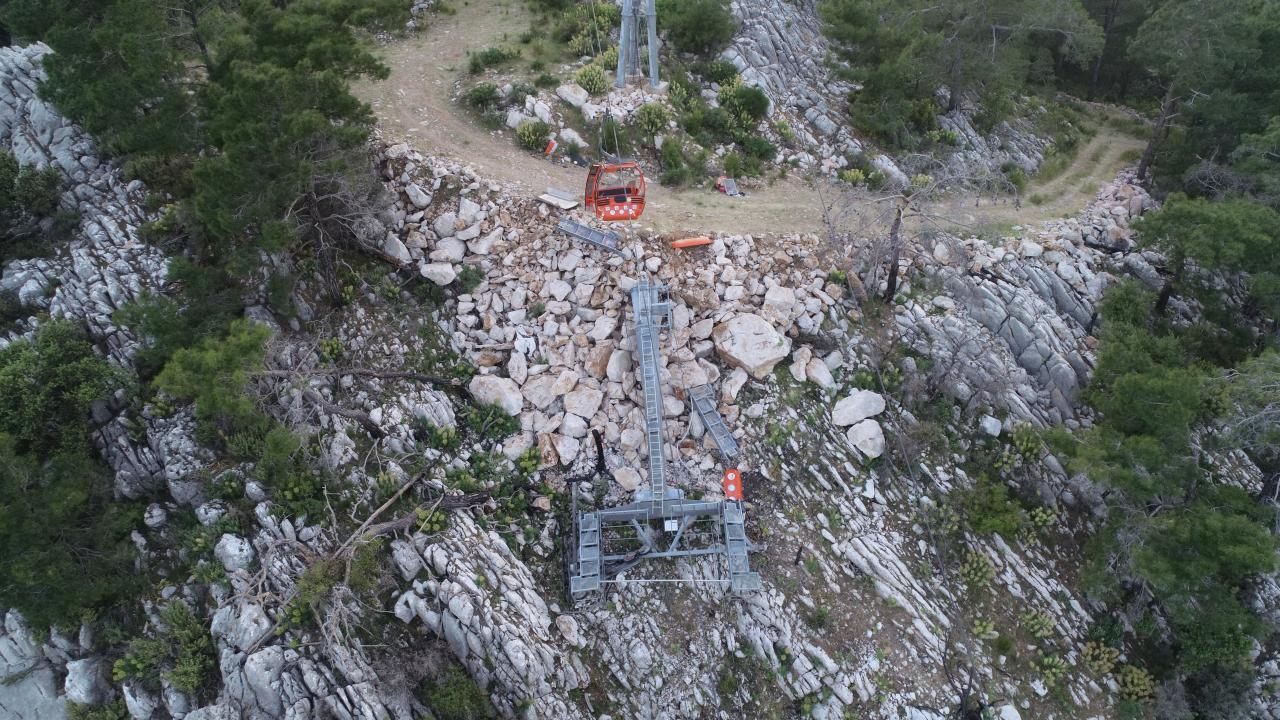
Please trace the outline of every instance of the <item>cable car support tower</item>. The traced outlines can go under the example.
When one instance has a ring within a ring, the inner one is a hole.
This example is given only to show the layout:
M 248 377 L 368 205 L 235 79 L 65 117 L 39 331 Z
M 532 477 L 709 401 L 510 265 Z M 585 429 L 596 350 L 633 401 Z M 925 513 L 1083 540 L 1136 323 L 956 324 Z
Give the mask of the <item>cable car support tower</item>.
M 631 503 L 621 506 L 574 513 L 575 526 L 569 563 L 571 595 L 577 600 L 615 580 L 616 576 L 645 560 L 689 558 L 704 556 L 719 557 L 717 578 L 709 580 L 737 594 L 761 589 L 761 577 L 749 569 L 748 552 L 753 549 L 746 536 L 741 482 L 737 469 L 726 470 L 724 484 L 725 500 L 692 500 L 684 498 L 681 489 L 668 486 L 663 423 L 660 341 L 661 331 L 671 327 L 672 305 L 667 287 L 644 279 L 630 289 L 635 346 L 634 351 L 644 401 L 645 445 L 649 470 L 648 485 L 638 488 Z M 630 582 L 708 582 L 703 580 L 647 576 Z M 728 451 L 722 450 L 725 461 L 731 459 Z

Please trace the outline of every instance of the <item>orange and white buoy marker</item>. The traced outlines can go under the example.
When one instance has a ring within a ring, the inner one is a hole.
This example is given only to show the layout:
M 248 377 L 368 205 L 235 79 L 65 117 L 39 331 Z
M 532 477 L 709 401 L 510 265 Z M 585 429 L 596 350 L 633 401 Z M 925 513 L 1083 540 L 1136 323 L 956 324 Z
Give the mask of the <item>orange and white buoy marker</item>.
M 729 500 L 743 501 L 743 493 L 740 474 L 738 470 L 732 468 L 725 471 L 722 485 L 725 497 Z

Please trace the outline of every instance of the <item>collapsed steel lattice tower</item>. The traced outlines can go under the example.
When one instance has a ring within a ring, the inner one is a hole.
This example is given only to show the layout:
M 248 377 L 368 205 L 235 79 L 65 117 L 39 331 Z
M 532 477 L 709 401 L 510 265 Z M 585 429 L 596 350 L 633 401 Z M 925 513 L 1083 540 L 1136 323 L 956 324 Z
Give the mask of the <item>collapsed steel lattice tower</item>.
M 602 584 L 613 582 L 616 575 L 647 559 L 694 557 L 708 555 L 723 558 L 717 579 L 710 580 L 738 593 L 760 589 L 760 574 L 750 571 L 748 557 L 751 546 L 745 535 L 745 519 L 741 500 L 730 498 L 720 501 L 698 501 L 686 499 L 678 488 L 668 487 L 663 430 L 660 341 L 662 329 L 671 327 L 672 304 L 666 287 L 644 280 L 631 288 L 635 349 L 644 403 L 645 437 L 650 483 L 638 489 L 631 504 L 575 514 L 574 547 L 570 556 L 570 592 L 576 597 L 600 589 Z M 688 582 L 679 578 L 646 578 L 638 582 Z
M 639 55 L 640 47 L 640 26 L 642 17 L 647 28 L 648 76 L 650 86 L 655 88 L 659 87 L 657 34 L 655 0 L 623 0 L 619 50 L 615 85 L 620 88 L 625 87 L 628 78 L 637 78 L 641 75 Z

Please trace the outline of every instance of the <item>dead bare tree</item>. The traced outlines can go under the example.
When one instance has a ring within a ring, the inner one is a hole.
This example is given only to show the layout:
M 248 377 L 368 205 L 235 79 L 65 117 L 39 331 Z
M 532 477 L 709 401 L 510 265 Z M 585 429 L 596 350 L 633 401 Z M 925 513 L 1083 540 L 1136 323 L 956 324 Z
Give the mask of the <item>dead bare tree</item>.
M 852 188 L 819 188 L 825 241 L 835 260 L 843 262 L 852 295 L 860 301 L 883 286 L 880 296 L 884 302 L 892 302 L 897 293 L 903 260 L 911 258 L 926 235 L 941 238 L 964 226 L 954 220 L 952 210 L 945 205 L 946 198 L 962 192 L 990 193 L 994 195 L 1003 192 L 1018 198 L 1018 188 L 1003 174 L 946 165 L 933 157 L 909 156 L 905 161 L 917 171 L 906 184 L 895 185 L 873 196 Z

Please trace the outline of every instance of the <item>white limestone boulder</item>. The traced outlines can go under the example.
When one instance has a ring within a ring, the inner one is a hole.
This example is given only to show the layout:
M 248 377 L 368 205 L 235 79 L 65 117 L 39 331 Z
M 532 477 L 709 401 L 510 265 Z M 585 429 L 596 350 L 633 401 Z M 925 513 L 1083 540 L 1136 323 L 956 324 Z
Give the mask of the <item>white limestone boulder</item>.
M 717 352 L 727 362 L 743 369 L 757 380 L 764 380 L 778 363 L 787 357 L 791 350 L 791 341 L 776 330 L 773 325 L 759 315 L 747 313 L 736 316 L 716 326 L 711 335 Z
M 838 401 L 832 410 L 832 422 L 839 427 L 845 427 L 854 425 L 866 419 L 877 415 L 885 410 L 885 401 L 879 394 L 868 390 L 856 390 L 850 395 Z
M 508 415 L 515 416 L 520 413 L 524 399 L 519 386 L 509 378 L 498 377 L 493 375 L 476 375 L 471 380 L 468 388 L 474 399 L 479 403 L 496 405 L 502 408 Z

